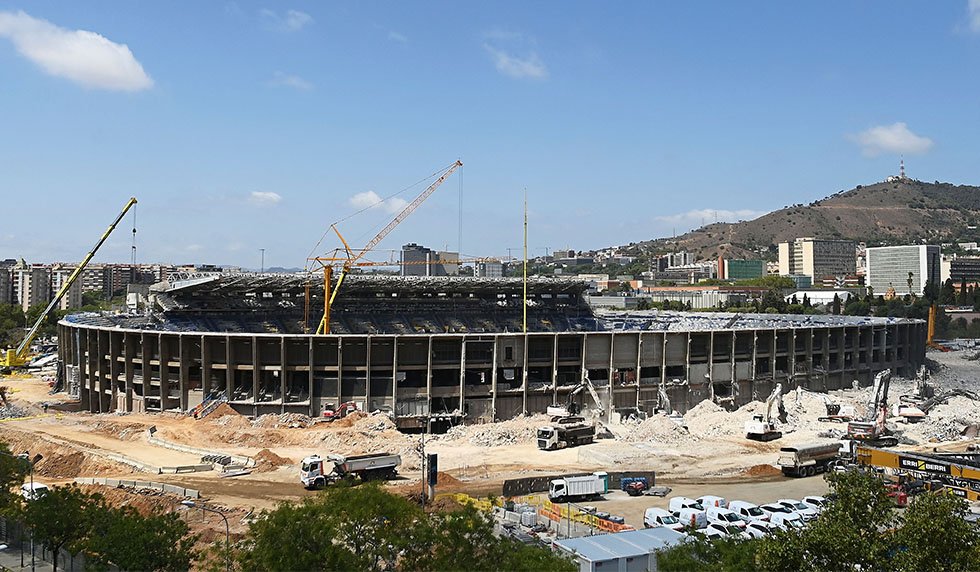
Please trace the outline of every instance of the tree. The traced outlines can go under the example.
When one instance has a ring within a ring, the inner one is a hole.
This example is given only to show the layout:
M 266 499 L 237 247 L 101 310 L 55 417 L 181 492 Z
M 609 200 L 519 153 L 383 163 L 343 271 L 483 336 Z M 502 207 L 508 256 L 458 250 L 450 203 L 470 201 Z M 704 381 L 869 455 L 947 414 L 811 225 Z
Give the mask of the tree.
M 939 304 L 944 305 L 951 305 L 956 303 L 956 293 L 954 284 L 951 278 L 944 282 L 939 295 Z
M 923 287 L 923 297 L 931 303 L 934 303 L 938 301 L 941 295 L 941 287 L 932 281 L 928 279 Z
M 782 531 L 771 537 L 762 540 L 758 550 L 760 568 L 764 570 L 833 570 L 878 569 L 892 548 L 889 535 L 881 532 L 894 526 L 893 504 L 879 478 L 873 474 L 857 471 L 828 474 L 827 479 L 837 497 L 805 531 Z
M 10 515 L 16 513 L 20 502 L 20 496 L 14 491 L 22 483 L 30 467 L 29 460 L 13 455 L 6 444 L 0 442 L 0 514 Z
M 65 315 L 64 311 L 53 309 L 45 318 L 38 333 L 43 336 L 51 336 L 56 334 L 57 330 L 57 322 Z M 40 303 L 30 307 L 27 312 L 26 317 L 27 324 L 33 325 L 43 313 L 47 306 L 47 303 Z
M 192 548 L 197 537 L 189 534 L 188 526 L 176 513 L 141 515 L 134 507 L 109 508 L 100 502 L 87 505 L 86 509 L 89 513 L 88 520 L 91 524 L 91 533 L 82 545 L 88 557 L 87 564 L 94 568 L 108 569 L 111 564 L 123 570 L 179 571 L 189 569 L 195 555 Z
M 698 534 L 693 534 L 689 539 L 668 550 L 657 552 L 657 569 L 666 572 L 684 572 L 696 570 L 710 570 L 720 572 L 739 572 L 756 569 L 755 556 L 758 543 L 750 540 L 721 538 L 716 540 L 709 540 Z
M 22 330 L 26 323 L 26 318 L 24 313 L 19 305 L 9 304 L 0 304 L 0 343 L 4 346 L 10 346 L 22 338 Z
M 90 527 L 90 518 L 94 513 L 87 505 L 101 505 L 102 499 L 100 495 L 90 495 L 73 485 L 65 487 L 53 487 L 45 494 L 27 503 L 24 513 L 26 524 L 31 527 L 36 537 L 46 549 L 57 555 L 63 547 L 78 549 L 82 547 L 82 542 L 88 535 Z M 53 567 L 57 571 L 57 557 Z
M 840 296 L 835 292 L 832 307 L 832 315 L 840 315 L 842 309 Z
M 966 276 L 962 277 L 959 291 L 956 302 L 959 305 L 968 305 L 972 304 L 972 301 L 968 291 Z
M 898 548 L 893 561 L 894 569 L 899 571 L 916 572 L 930 570 L 963 571 L 980 570 L 980 530 L 963 518 L 968 508 L 966 502 L 950 492 L 941 490 L 917 496 L 905 512 L 901 526 L 895 534 L 895 543 Z

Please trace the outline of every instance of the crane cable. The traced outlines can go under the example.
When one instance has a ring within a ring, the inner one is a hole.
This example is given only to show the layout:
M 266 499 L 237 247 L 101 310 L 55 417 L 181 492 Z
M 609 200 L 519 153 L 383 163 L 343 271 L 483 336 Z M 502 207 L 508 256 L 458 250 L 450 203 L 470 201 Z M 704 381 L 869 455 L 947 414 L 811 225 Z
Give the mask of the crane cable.
M 364 207 L 361 209 L 347 216 L 336 221 L 328 226 L 307 257 L 307 260 L 313 257 L 313 256 L 333 227 L 385 202 L 425 182 L 438 176 L 453 166 L 452 164 L 404 188 L 389 196 Z

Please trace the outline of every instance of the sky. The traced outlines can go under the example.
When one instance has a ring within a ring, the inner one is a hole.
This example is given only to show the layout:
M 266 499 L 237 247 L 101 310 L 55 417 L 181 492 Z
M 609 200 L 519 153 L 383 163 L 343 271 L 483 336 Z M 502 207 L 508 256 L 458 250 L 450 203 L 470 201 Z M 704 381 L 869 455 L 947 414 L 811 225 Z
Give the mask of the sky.
M 131 196 L 135 195 L 138 263 L 211 263 L 255 268 L 272 266 L 303 267 L 311 254 L 325 254 L 341 244 L 329 230 L 333 222 L 353 247 L 363 246 L 443 169 L 458 159 L 465 164 L 387 237 L 370 257 L 381 261 L 409 241 L 474 257 L 518 255 L 522 243 L 523 201 L 527 194 L 530 256 L 561 248 L 594 249 L 682 233 L 714 220 L 738 221 L 896 175 L 901 156 L 912 178 L 980 185 L 980 0 L 949 1 L 693 2 L 208 2 L 12 2 L 0 0 L 0 179 L 5 215 L 0 223 L 0 257 L 44 262 L 80 260 Z M 95 259 L 104 262 L 130 261 L 133 219 L 129 214 Z

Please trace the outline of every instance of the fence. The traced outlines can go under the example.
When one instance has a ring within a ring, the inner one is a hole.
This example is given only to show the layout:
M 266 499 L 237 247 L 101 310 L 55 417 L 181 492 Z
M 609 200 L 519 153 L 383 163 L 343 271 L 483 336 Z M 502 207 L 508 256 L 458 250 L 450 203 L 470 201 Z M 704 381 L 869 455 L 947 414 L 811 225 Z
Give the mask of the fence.
M 148 481 L 137 481 L 102 478 L 94 478 L 80 477 L 74 479 L 74 483 L 85 485 L 99 485 L 113 487 L 128 487 L 142 489 L 157 490 L 189 498 L 200 498 L 200 492 L 196 490 L 163 483 Z

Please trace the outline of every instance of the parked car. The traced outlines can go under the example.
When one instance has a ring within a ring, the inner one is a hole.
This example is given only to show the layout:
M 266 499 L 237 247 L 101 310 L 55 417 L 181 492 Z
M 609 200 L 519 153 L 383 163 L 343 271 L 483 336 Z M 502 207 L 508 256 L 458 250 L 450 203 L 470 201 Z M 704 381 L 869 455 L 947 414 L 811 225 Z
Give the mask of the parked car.
M 704 506 L 696 499 L 688 498 L 690 497 L 677 496 L 670 499 L 668 506 L 668 508 L 671 512 L 676 514 L 681 508 L 692 508 L 700 511 L 704 511 Z
M 675 516 L 665 509 L 652 507 L 647 509 L 644 514 L 644 527 L 648 528 L 663 527 L 678 531 L 684 530 L 684 524 L 679 521 Z
M 782 513 L 784 512 L 775 512 L 771 514 L 771 523 L 785 530 L 796 529 L 801 529 L 805 527 L 804 521 L 798 513 L 794 512 Z
M 716 506 L 708 506 L 706 510 L 707 519 L 709 523 L 720 523 L 726 525 L 734 525 L 743 529 L 747 524 L 735 513 L 729 509 Z
M 49 488 L 46 484 L 34 482 L 36 483 L 24 483 L 21 488 L 21 493 L 24 499 L 29 501 L 36 500 L 47 494 L 49 492 Z
M 736 500 L 729 503 L 729 509 L 736 513 L 742 520 L 748 523 L 758 521 L 770 522 L 769 514 L 762 510 L 758 505 L 746 501 Z
M 820 512 L 828 506 L 829 502 L 827 499 L 821 496 L 812 495 L 810 496 L 804 496 L 801 500 L 802 503 Z
M 816 519 L 820 512 L 798 500 L 792 499 L 779 499 L 777 502 L 782 505 L 799 514 L 805 522 L 808 522 Z
M 705 529 L 697 531 L 703 534 L 709 535 L 709 539 L 716 537 L 710 534 L 715 531 L 719 532 L 721 536 L 735 538 L 752 538 L 749 534 L 745 532 L 742 528 L 732 524 L 725 524 L 717 522 L 713 522 L 708 524 Z
M 771 534 L 780 528 L 778 526 L 766 521 L 757 520 L 748 523 L 746 526 L 745 532 L 753 538 L 761 538 Z
M 760 509 L 769 516 L 769 521 L 774 522 L 772 517 L 776 514 L 789 514 L 793 512 L 788 508 L 778 503 L 768 503 L 759 506 Z
M 713 506 L 723 508 L 728 508 L 728 503 L 725 498 L 713 495 L 705 495 L 698 498 L 697 500 L 702 506 L 706 507 Z

